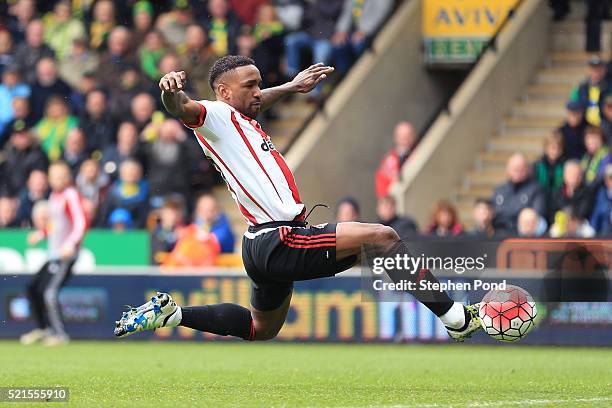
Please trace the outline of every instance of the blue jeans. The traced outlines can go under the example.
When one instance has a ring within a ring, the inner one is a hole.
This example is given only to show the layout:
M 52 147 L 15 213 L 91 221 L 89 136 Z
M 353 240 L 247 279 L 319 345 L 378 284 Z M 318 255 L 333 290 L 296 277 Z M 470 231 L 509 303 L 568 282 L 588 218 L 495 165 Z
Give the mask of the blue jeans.
M 336 63 L 336 68 L 339 74 L 346 74 L 352 65 L 366 49 L 367 43 L 365 39 L 357 43 L 353 43 L 349 37 L 345 44 L 339 46 L 334 48 L 334 56 Z
M 333 51 L 333 47 L 330 41 L 326 39 L 318 39 L 311 36 L 305 32 L 300 31 L 289 34 L 285 37 L 285 51 L 287 59 L 287 75 L 291 77 L 295 76 L 300 70 L 300 53 L 302 49 L 307 47 L 311 49 L 313 57 L 314 63 L 320 62 L 325 64 L 329 63 L 331 55 Z M 321 85 L 318 85 L 314 92 L 318 94 Z

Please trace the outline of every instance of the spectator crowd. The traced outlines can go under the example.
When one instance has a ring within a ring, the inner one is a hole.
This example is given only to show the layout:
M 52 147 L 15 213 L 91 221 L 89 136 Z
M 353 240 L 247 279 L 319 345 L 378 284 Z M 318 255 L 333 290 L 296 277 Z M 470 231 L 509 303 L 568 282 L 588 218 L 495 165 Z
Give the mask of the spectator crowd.
M 209 192 L 220 180 L 194 139 L 180 123 L 166 115 L 159 97 L 158 81 L 166 72 L 184 70 L 189 80 L 186 91 L 197 99 L 215 99 L 208 82 L 208 71 L 218 57 L 228 54 L 240 54 L 254 58 L 262 73 L 264 88 L 280 84 L 314 61 L 328 63 L 335 61 L 337 78 L 341 78 L 366 47 L 395 4 L 394 0 L 63 0 L 57 1 L 9 0 L 0 5 L 0 227 L 32 227 L 32 211 L 37 202 L 46 200 L 49 194 L 47 170 L 50 163 L 61 159 L 68 164 L 84 201 L 92 227 L 119 230 L 149 228 L 160 251 L 153 260 L 167 259 L 173 264 L 185 264 L 184 253 L 193 254 L 202 242 L 213 242 L 209 247 L 214 252 L 233 252 L 233 235 L 229 240 L 227 228 L 229 224 Z M 175 247 L 180 247 L 179 254 L 171 254 Z
M 494 189 L 491 197 L 476 199 L 473 209 L 472 229 L 466 230 L 458 218 L 458 213 L 451 202 L 438 202 L 434 207 L 429 225 L 420 230 L 420 234 L 439 237 L 470 236 L 483 238 L 522 237 L 572 237 L 577 238 L 612 237 L 612 70 L 597 54 L 589 58 L 585 80 L 575 86 L 566 105 L 566 118 L 559 128 L 552 131 L 544 140 L 541 158 L 533 163 L 529 162 L 524 154 L 517 152 L 509 158 L 506 168 L 506 181 Z M 381 205 L 389 200 L 390 185 L 400 180 L 401 168 L 415 148 L 417 138 L 413 128 L 408 122 L 401 122 L 396 125 L 393 136 L 394 146 L 381 162 L 375 177 L 375 188 L 378 199 L 379 217 L 384 222 L 387 217 L 380 211 Z

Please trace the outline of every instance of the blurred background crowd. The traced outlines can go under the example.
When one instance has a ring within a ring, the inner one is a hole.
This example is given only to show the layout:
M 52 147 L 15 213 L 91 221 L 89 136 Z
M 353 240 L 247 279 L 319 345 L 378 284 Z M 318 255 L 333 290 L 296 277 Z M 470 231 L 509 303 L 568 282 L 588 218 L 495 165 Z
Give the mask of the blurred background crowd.
M 69 0 L 52 1 L 10 0 L 0 6 L 0 228 L 25 228 L 33 226 L 32 209 L 49 195 L 47 169 L 50 162 L 65 160 L 72 170 L 75 183 L 82 195 L 92 227 L 119 230 L 147 228 L 153 234 L 154 262 L 163 261 L 156 254 L 165 254 L 164 262 L 180 264 L 182 255 L 209 254 L 234 251 L 234 237 L 227 219 L 210 191 L 221 180 L 185 127 L 166 115 L 159 97 L 158 81 L 166 72 L 184 70 L 188 77 L 188 93 L 198 99 L 215 99 L 208 83 L 208 70 L 219 56 L 237 54 L 254 57 L 262 73 L 264 88 L 280 84 L 314 61 L 335 64 L 336 79 L 342 77 L 367 46 L 393 6 L 393 0 L 169 0 L 165 1 Z M 168 256 L 181 237 L 182 250 Z M 310 97 L 316 102 L 323 90 L 317 88 Z
M 33 227 L 33 208 L 49 196 L 47 169 L 50 162 L 64 159 L 70 166 L 93 227 L 118 230 L 147 229 L 152 234 L 153 262 L 171 265 L 210 264 L 217 253 L 233 253 L 236 235 L 211 190 L 222 181 L 186 128 L 165 114 L 156 84 L 164 73 L 184 69 L 189 79 L 187 92 L 199 99 L 215 99 L 208 83 L 208 71 L 217 58 L 230 53 L 254 57 L 261 71 L 265 87 L 281 84 L 313 61 L 334 64 L 337 70 L 330 87 L 342 77 L 365 49 L 396 3 L 391 0 L 187 0 L 158 1 L 68 0 L 53 1 L 15 0 L 1 3 L 0 22 L 0 228 L 24 228 Z M 390 189 L 401 177 L 401 169 L 417 146 L 418 136 L 409 121 L 397 123 L 393 136 L 394 147 L 382 160 L 375 176 L 378 221 L 393 226 L 404 239 L 419 236 L 447 237 L 464 236 L 491 238 L 512 236 L 533 237 L 583 237 L 604 236 L 612 234 L 612 70 L 599 55 L 594 53 L 585 69 L 585 81 L 576 85 L 566 104 L 566 120 L 545 139 L 541 159 L 531 164 L 523 154 L 516 153 L 507 161 L 507 181 L 495 189 L 492 195 L 475 200 L 472 220 L 460 220 L 452 202 L 433 203 L 430 223 L 419 226 L 408 216 L 400 216 Z M 360 220 L 358 201 L 348 197 L 336 205 L 337 221 Z M 316 102 L 327 91 L 317 88 L 310 97 Z M 555 11 L 564 10 L 562 2 L 552 2 Z M 605 18 L 604 9 L 597 8 L 597 17 Z M 588 44 L 596 40 L 587 40 L 588 51 L 601 51 Z M 562 20 L 564 12 L 554 16 Z
M 588 61 L 584 81 L 576 85 L 568 97 L 566 107 L 566 120 L 562 123 L 544 139 L 541 158 L 531 164 L 525 155 L 517 152 L 510 157 L 506 166 L 506 182 L 496 187 L 491 197 L 481 197 L 474 202 L 472 228 L 465 228 L 458 216 L 455 208 L 449 201 L 437 202 L 433 208 L 430 223 L 419 230 L 415 227 L 411 232 L 440 237 L 469 236 L 487 238 L 516 236 L 525 237 L 564 237 L 587 238 L 612 235 L 612 129 L 612 71 L 606 61 L 594 53 Z M 417 137 L 410 122 L 401 122 L 394 128 L 394 147 L 382 161 L 377 172 L 375 180 L 379 214 L 383 222 L 396 217 L 385 212 L 386 203 L 394 200 L 388 196 L 392 185 L 400 179 L 402 165 L 410 160 L 410 156 L 416 146 Z

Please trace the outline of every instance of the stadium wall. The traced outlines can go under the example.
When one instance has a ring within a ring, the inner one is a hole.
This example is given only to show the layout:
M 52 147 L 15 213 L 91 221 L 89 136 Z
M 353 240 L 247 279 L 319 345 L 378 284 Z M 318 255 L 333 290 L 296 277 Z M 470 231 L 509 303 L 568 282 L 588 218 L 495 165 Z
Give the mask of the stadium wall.
M 420 303 L 407 298 L 400 302 L 376 302 L 362 298 L 360 275 L 350 274 L 344 276 L 296 283 L 290 310 L 286 323 L 278 337 L 279 341 L 360 342 L 450 342 L 445 329 L 438 319 Z M 248 307 L 251 283 L 241 270 L 220 270 L 210 273 L 183 273 L 161 274 L 152 272 L 136 273 L 119 269 L 108 275 L 98 273 L 75 276 L 61 293 L 60 302 L 68 333 L 74 338 L 89 339 L 113 339 L 114 321 L 120 316 L 125 304 L 137 304 L 148 299 L 158 290 L 169 292 L 179 304 L 206 304 L 222 302 L 236 302 Z M 559 303 L 538 304 L 539 313 L 544 317 L 537 326 L 520 344 L 593 345 L 612 346 L 612 302 L 565 302 Z M 31 276 L 19 274 L 0 277 L 3 281 L 0 289 L 0 338 L 16 338 L 34 327 L 24 289 Z M 141 333 L 133 340 L 183 340 L 204 341 L 228 339 L 180 327 Z M 473 342 L 495 344 L 494 340 L 479 332 Z
M 403 167 L 402 182 L 393 189 L 398 201 L 400 210 L 407 211 L 421 223 L 426 222 L 433 202 L 448 197 L 451 190 L 460 182 L 460 178 L 473 164 L 475 155 L 483 149 L 491 133 L 495 131 L 503 115 L 507 113 L 536 70 L 543 62 L 549 46 L 550 14 L 545 0 L 526 0 L 517 11 L 513 19 L 498 38 L 497 47 L 487 52 L 451 100 L 448 113 L 443 113 L 432 126 L 411 157 L 409 164 Z
M 302 196 L 311 207 L 315 203 L 326 203 L 332 207 L 342 196 L 352 195 L 361 203 L 363 219 L 373 219 L 375 215 L 374 184 L 374 173 L 381 159 L 392 145 L 392 129 L 399 120 L 411 120 L 418 133 L 422 130 L 443 101 L 458 85 L 457 75 L 442 75 L 426 71 L 421 55 L 422 43 L 421 28 L 422 0 L 411 0 L 403 3 L 374 41 L 373 52 L 365 53 L 343 81 L 334 91 L 324 108 L 310 123 L 297 140 L 286 156 L 295 173 Z M 312 221 L 319 222 L 329 221 L 329 213 L 320 211 L 313 213 Z

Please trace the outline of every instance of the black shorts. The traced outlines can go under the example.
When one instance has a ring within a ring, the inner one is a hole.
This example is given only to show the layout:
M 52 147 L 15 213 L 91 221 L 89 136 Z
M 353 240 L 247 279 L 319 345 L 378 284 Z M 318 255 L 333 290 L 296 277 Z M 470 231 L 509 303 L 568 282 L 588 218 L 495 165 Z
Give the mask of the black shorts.
M 252 281 L 252 290 L 251 303 L 254 308 L 261 311 L 268 311 L 279 308 L 292 290 L 294 281 L 307 280 L 332 276 L 349 268 L 356 262 L 356 256 L 336 262 L 336 223 L 330 223 L 317 226 L 308 226 L 303 222 L 291 221 L 293 222 L 272 222 L 249 227 L 248 231 L 243 238 L 242 255 L 246 271 Z

